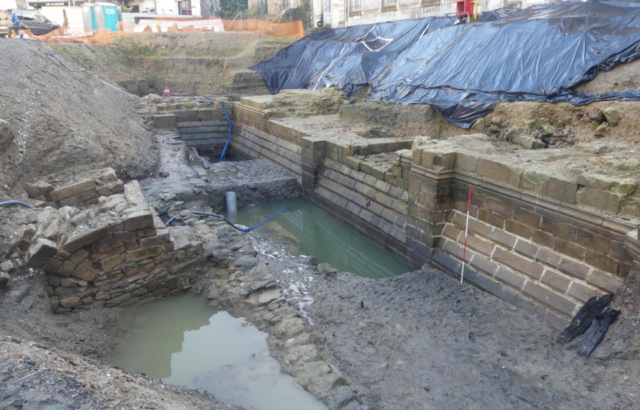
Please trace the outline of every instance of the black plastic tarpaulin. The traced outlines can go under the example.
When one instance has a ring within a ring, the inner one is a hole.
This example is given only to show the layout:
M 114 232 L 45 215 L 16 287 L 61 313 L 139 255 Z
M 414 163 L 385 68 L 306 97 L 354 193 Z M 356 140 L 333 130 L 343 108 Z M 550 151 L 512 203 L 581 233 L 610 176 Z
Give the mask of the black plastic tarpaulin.
M 610 70 L 621 63 L 632 61 L 640 56 L 640 4 L 602 1 L 539 4 L 523 10 L 500 10 L 484 14 L 478 21 L 460 25 L 455 18 L 426 18 L 327 30 L 312 34 L 280 51 L 271 59 L 250 68 L 262 76 L 269 90 L 274 94 L 283 89 L 316 89 L 335 86 L 350 94 L 367 84 L 371 86 L 371 99 L 392 100 L 400 104 L 430 104 L 455 125 L 468 128 L 479 118 L 492 110 L 495 104 L 502 101 L 530 101 L 569 102 L 578 106 L 602 100 L 640 100 L 640 92 L 632 90 L 602 94 L 586 94 L 572 90 L 576 85 L 592 80 L 600 70 Z

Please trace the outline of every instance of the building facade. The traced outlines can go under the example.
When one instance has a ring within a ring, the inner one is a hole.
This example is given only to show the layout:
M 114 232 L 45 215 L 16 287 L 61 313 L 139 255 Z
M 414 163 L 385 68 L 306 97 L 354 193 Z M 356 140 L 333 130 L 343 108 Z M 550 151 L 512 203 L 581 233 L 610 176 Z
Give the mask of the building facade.
M 402 20 L 433 16 L 440 16 L 451 13 L 455 13 L 456 2 L 451 0 L 313 0 L 314 16 L 314 26 L 323 14 L 324 25 L 336 28 L 398 20 Z M 504 7 L 513 7 L 524 8 L 535 4 L 549 2 L 542 0 L 478 0 L 478 12 L 493 10 Z

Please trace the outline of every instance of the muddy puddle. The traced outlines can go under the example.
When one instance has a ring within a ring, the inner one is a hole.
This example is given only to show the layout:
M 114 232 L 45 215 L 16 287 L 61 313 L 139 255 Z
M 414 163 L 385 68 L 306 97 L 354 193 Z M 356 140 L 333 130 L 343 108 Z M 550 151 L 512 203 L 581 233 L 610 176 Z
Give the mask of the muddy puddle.
M 409 266 L 397 259 L 391 254 L 369 242 L 365 239 L 313 205 L 302 197 L 257 204 L 253 206 L 245 206 L 238 209 L 237 215 L 226 215 L 229 219 L 246 226 L 252 226 L 262 221 L 284 207 L 291 207 L 258 229 L 261 235 L 274 237 L 287 244 L 290 252 L 295 255 L 310 255 L 315 257 L 319 263 L 328 263 L 339 271 L 350 272 L 363 276 L 373 278 L 388 277 L 401 274 L 412 270 Z
M 266 339 L 267 335 L 249 324 L 243 318 L 234 318 L 226 312 L 211 307 L 201 298 L 191 294 L 184 294 L 125 310 L 117 326 L 125 329 L 124 336 L 113 355 L 105 358 L 108 363 L 126 370 L 144 373 L 149 377 L 160 379 L 167 384 L 184 386 L 213 393 L 220 401 L 254 410 L 319 410 L 327 408 L 294 382 L 293 378 L 280 372 L 280 367 L 277 361 L 270 356 Z

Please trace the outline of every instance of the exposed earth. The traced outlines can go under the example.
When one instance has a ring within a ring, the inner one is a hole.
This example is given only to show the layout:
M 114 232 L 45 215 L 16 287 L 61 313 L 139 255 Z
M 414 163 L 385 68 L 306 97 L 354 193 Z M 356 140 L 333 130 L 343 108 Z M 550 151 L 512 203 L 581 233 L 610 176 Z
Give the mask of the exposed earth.
M 357 388 L 364 402 L 374 409 L 635 409 L 637 398 L 635 387 L 640 375 L 637 347 L 638 332 L 626 343 L 620 343 L 617 335 L 606 338 L 590 358 L 586 359 L 576 353 L 576 343 L 563 347 L 556 342 L 558 332 L 538 317 L 529 314 L 470 285 L 460 286 L 459 281 L 437 270 L 426 267 L 422 270 L 384 279 L 369 279 L 349 273 L 339 272 L 329 266 L 312 267 L 289 256 L 285 245 L 256 233 L 251 235 L 253 242 L 284 289 L 301 289 L 286 294 L 299 307 L 316 332 L 324 336 L 326 351 L 334 363 Z M 637 329 L 639 318 L 630 318 L 615 328 Z
M 115 46 L 45 45 L 35 41 L 0 41 L 1 63 L 6 76 L 0 99 L 0 200 L 28 200 L 26 185 L 51 174 L 70 178 L 98 168 L 113 167 L 122 181 L 139 180 L 148 201 L 164 222 L 176 215 L 174 224 L 187 231 L 211 229 L 205 244 L 218 265 L 204 273 L 198 282 L 185 288 L 267 333 L 272 356 L 278 360 L 282 369 L 332 410 L 439 409 L 638 409 L 639 278 L 629 277 L 613 304 L 624 311 L 590 359 L 576 354 L 576 342 L 564 347 L 556 342 L 558 332 L 542 320 L 430 266 L 392 278 L 369 279 L 321 265 L 310 255 L 292 255 L 286 245 L 257 231 L 242 234 L 222 222 L 190 213 L 194 210 L 213 211 L 224 208 L 224 192 L 235 189 L 241 205 L 296 196 L 298 189 L 295 175 L 267 160 L 194 164 L 188 150 L 174 139 L 175 131 L 155 130 L 136 114 L 136 99 L 104 84 L 100 77 L 138 95 L 161 91 L 171 78 L 178 92 L 229 96 L 231 100 L 267 90 L 247 69 L 290 42 L 245 34 L 169 33 L 122 37 Z M 116 324 L 123 308 L 100 307 L 54 315 L 49 305 L 43 270 L 21 266 L 11 271 L 7 286 L 0 289 L 0 408 L 83 408 L 240 409 L 220 402 L 208 393 L 171 385 L 104 364 L 99 359 L 116 347 L 123 334 Z M 406 140 L 419 136 L 443 139 L 477 132 L 491 136 L 496 151 L 526 158 L 537 167 L 549 166 L 530 149 L 572 148 L 576 158 L 559 158 L 558 168 L 573 164 L 612 177 L 637 179 L 639 102 L 601 102 L 578 108 L 569 104 L 501 103 L 470 130 L 458 130 L 428 106 L 406 107 L 349 99 L 337 90 L 323 90 L 315 100 L 287 92 L 274 99 L 262 95 L 278 124 L 295 125 L 309 134 L 323 133 L 346 143 L 379 138 Z M 23 226 L 37 223 L 38 208 L 0 207 L 0 262 L 15 251 Z M 579 88 L 586 93 L 640 88 L 637 61 L 622 66 Z M 589 154 L 603 154 L 599 159 L 581 161 Z

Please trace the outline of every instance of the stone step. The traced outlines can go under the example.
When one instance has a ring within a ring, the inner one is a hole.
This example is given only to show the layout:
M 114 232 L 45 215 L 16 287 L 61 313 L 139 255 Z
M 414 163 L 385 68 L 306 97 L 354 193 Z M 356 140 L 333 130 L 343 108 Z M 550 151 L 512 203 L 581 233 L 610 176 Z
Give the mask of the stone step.
M 213 120 L 211 121 L 196 121 L 178 122 L 176 127 L 180 130 L 182 128 L 191 128 L 208 127 L 212 127 L 223 126 L 228 127 L 228 124 L 226 120 L 222 121 L 218 120 Z
M 228 136 L 228 132 L 221 132 L 219 133 L 210 133 L 188 134 L 181 134 L 179 138 L 185 141 L 198 140 L 221 139 L 226 140 Z
M 226 124 L 221 126 L 211 127 L 198 127 L 182 128 L 178 128 L 179 135 L 188 134 L 202 134 L 217 133 L 224 132 L 228 134 L 229 128 Z
M 186 145 L 189 146 L 224 146 L 226 143 L 226 138 L 222 138 L 224 139 L 216 139 L 198 140 L 194 140 L 186 141 Z
M 231 87 L 238 88 L 247 87 L 264 86 L 264 82 L 261 76 L 256 72 L 249 70 L 237 70 L 229 73 L 232 79 L 231 82 Z

